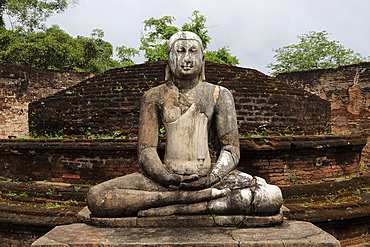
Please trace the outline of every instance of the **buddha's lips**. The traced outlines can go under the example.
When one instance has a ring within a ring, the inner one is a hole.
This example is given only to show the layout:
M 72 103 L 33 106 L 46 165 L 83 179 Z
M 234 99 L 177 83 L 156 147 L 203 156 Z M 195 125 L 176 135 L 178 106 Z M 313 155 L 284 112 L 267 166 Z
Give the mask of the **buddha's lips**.
M 191 70 L 194 66 L 181 66 L 182 69 L 187 70 Z

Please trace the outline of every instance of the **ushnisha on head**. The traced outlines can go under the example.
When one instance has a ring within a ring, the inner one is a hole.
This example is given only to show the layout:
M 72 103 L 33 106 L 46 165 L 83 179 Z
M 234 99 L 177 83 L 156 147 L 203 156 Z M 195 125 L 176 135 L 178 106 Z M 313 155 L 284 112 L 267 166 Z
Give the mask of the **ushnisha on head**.
M 168 42 L 167 46 L 168 60 L 168 65 L 166 69 L 166 80 L 171 80 L 173 77 L 183 79 L 193 79 L 199 76 L 199 81 L 205 81 L 204 64 L 205 66 L 203 48 L 201 39 L 198 35 L 192 32 L 186 31 L 182 31 L 184 32 L 179 32 L 172 35 Z

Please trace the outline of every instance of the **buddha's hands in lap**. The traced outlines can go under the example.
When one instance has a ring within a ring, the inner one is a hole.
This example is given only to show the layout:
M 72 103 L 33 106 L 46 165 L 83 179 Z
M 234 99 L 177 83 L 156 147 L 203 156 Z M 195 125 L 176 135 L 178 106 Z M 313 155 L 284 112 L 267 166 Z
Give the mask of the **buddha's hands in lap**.
M 185 181 L 181 183 L 180 184 L 180 188 L 189 189 L 202 189 L 207 188 L 211 186 L 218 181 L 217 178 L 209 174 L 207 174 L 202 176 L 201 175 L 198 179 L 191 181 Z
M 173 173 L 169 173 L 166 177 L 166 181 L 167 180 L 169 185 L 176 186 L 178 186 L 183 183 L 187 183 L 198 180 L 199 179 L 199 175 L 198 174 L 186 175 L 181 175 Z

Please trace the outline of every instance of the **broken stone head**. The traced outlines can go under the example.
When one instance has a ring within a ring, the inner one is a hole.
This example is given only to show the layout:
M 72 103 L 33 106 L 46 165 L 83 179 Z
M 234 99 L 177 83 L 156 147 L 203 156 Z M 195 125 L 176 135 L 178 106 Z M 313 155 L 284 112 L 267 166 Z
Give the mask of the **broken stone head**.
M 214 214 L 218 215 L 275 214 L 279 211 L 282 204 L 282 193 L 277 186 L 267 184 L 264 179 L 235 170 L 240 158 L 238 129 L 233 97 L 229 90 L 223 87 L 205 82 L 204 69 L 205 62 L 201 38 L 191 32 L 178 32 L 169 39 L 167 50 L 169 59 L 165 83 L 146 92 L 141 101 L 138 149 L 138 159 L 143 171 L 106 181 L 92 188 L 87 196 L 88 206 L 93 215 L 100 217 L 147 216 L 181 214 Z M 165 129 L 166 139 L 165 159 L 161 160 L 157 152 L 158 138 L 158 131 L 162 124 Z M 218 151 L 210 152 L 210 136 L 213 132 L 212 140 L 217 140 Z

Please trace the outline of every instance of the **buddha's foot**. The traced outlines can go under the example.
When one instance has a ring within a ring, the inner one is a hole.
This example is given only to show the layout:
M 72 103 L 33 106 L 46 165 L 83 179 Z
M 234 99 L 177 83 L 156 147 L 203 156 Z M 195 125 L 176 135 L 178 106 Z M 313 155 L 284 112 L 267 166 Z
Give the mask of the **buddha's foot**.
M 212 188 L 211 197 L 211 199 L 215 199 L 227 196 L 228 195 L 232 192 L 231 191 L 229 188 L 221 189 L 221 190 L 214 188 Z

